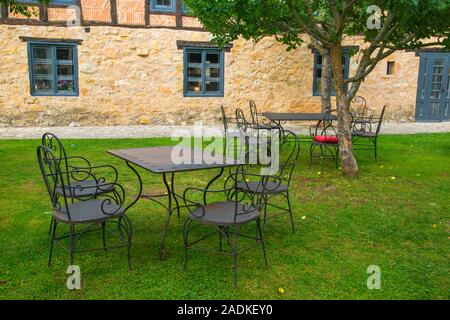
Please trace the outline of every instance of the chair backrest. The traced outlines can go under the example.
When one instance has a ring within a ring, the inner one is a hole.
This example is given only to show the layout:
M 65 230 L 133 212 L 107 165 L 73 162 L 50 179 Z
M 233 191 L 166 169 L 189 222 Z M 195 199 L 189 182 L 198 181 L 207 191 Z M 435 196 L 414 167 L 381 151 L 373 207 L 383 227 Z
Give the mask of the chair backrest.
M 67 214 L 70 221 L 70 214 L 68 204 L 69 202 L 66 193 L 68 190 L 66 188 L 68 182 L 64 180 L 66 176 L 61 169 L 60 160 L 49 147 L 41 145 L 37 147 L 37 157 L 39 166 L 51 201 L 52 209 Z
M 250 214 L 261 210 L 264 204 L 264 200 L 269 191 L 267 187 L 268 176 L 258 175 L 246 172 L 243 166 L 238 166 L 235 173 L 235 178 L 232 179 L 233 183 L 233 190 L 228 200 L 234 202 L 235 206 L 234 215 L 234 224 L 238 220 L 239 216 Z M 253 181 L 253 183 L 257 183 L 256 189 L 260 191 L 256 193 L 249 192 L 250 188 L 249 181 Z
M 249 101 L 249 106 L 251 117 L 252 123 L 257 126 L 259 125 L 258 117 L 258 113 L 256 105 L 256 103 L 252 100 Z
M 44 133 L 41 139 L 41 144 L 46 147 L 50 149 L 57 159 L 60 165 L 62 164 L 62 166 L 63 170 L 67 171 L 68 167 L 67 160 L 67 154 L 65 150 L 64 146 L 61 141 L 55 134 L 51 133 Z
M 383 107 L 378 123 L 376 131 L 376 135 L 378 136 L 381 130 L 382 124 L 384 118 L 386 107 L 387 106 L 383 106 Z
M 243 109 L 237 108 L 235 112 L 236 112 L 236 118 L 237 128 L 240 130 L 246 131 L 249 127 L 249 125 L 242 110 Z
M 351 104 L 352 115 L 359 117 L 364 117 L 366 112 L 367 107 L 367 103 L 365 98 L 361 96 L 356 96 L 352 99 Z
M 334 124 L 336 118 L 337 120 L 337 110 L 335 109 L 336 110 L 332 110 L 329 112 L 325 113 L 323 119 L 317 123 L 315 127 L 313 132 L 311 132 L 313 136 L 337 136 L 337 132 L 335 127 Z

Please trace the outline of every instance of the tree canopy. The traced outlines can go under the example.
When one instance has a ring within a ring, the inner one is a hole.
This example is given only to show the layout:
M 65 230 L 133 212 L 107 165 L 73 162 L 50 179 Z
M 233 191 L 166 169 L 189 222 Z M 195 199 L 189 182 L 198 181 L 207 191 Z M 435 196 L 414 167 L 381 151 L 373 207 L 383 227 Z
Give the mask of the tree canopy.
M 331 45 L 332 41 L 338 41 L 343 34 L 348 36 L 363 35 L 366 42 L 370 42 L 376 39 L 381 30 L 368 28 L 368 20 L 374 13 L 370 9 L 377 5 L 381 10 L 381 26 L 385 25 L 390 31 L 389 36 L 382 40 L 401 49 L 423 47 L 423 41 L 432 37 L 440 37 L 439 44 L 450 46 L 449 38 L 450 32 L 450 2 L 446 0 L 274 0 L 184 0 L 186 4 L 201 21 L 209 32 L 213 34 L 219 43 L 224 43 L 236 40 L 239 36 L 257 41 L 266 36 L 276 36 L 279 41 L 286 44 L 291 48 L 296 46 L 303 42 L 301 35 L 306 32 L 325 44 Z

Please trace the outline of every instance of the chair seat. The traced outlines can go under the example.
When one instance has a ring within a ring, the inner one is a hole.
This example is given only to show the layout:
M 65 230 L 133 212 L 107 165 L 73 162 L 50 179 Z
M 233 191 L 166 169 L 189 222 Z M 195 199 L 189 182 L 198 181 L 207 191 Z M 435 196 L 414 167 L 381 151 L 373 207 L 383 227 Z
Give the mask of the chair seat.
M 101 182 L 101 188 L 96 188 L 97 184 L 95 180 L 84 180 L 82 181 L 77 181 L 72 183 L 68 186 L 65 186 L 65 192 L 66 196 L 70 198 L 83 197 L 88 197 L 94 195 L 98 195 L 111 192 L 114 190 L 114 185 Z M 61 187 L 57 187 L 56 192 L 61 195 L 63 195 L 63 190 Z
M 235 202 L 217 202 L 200 207 L 191 212 L 190 217 L 193 220 L 198 221 L 205 224 L 223 226 L 227 226 L 234 225 L 235 211 Z M 238 214 L 236 218 L 236 224 L 244 224 L 250 221 L 257 219 L 260 215 L 259 210 L 255 209 L 251 210 L 251 208 L 245 208 L 245 211 L 251 211 L 244 214 L 244 209 L 243 204 L 238 203 Z
M 331 144 L 335 144 L 339 143 L 339 137 L 335 136 L 328 136 L 321 135 L 317 136 L 314 136 L 314 140 L 315 142 Z
M 253 193 L 262 193 L 263 191 L 263 185 L 259 182 L 246 182 L 248 183 L 241 182 L 237 182 L 237 187 L 245 191 L 249 191 Z M 266 183 L 265 188 L 265 193 L 270 194 L 276 194 L 283 193 L 288 191 L 288 186 L 283 184 L 281 184 L 274 182 L 270 182 L 270 181 Z
M 95 200 L 81 201 L 77 202 L 68 204 L 68 208 L 70 215 L 70 219 L 65 209 L 61 210 L 55 210 L 54 215 L 56 219 L 64 223 L 89 223 L 102 221 L 121 216 L 124 212 L 125 209 L 114 203 L 109 203 L 108 199 L 93 199 Z
M 371 132 L 357 130 L 353 132 L 353 136 L 359 137 L 374 138 L 378 135 L 375 134 L 377 133 Z

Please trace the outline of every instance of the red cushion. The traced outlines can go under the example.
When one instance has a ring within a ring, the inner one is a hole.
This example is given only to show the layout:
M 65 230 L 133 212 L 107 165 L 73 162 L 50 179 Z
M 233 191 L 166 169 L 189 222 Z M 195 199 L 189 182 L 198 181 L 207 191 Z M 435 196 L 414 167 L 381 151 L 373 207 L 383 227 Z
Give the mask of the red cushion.
M 336 136 L 315 136 L 314 139 L 314 141 L 322 143 L 330 143 L 337 144 L 339 142 L 339 138 Z

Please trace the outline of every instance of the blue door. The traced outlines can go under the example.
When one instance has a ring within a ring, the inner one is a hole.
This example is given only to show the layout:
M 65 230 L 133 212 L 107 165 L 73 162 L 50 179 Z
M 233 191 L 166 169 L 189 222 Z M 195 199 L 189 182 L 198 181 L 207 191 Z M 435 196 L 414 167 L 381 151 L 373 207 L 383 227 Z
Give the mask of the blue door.
M 419 73 L 418 88 L 416 110 L 416 121 L 446 121 L 450 120 L 450 53 L 421 53 Z

